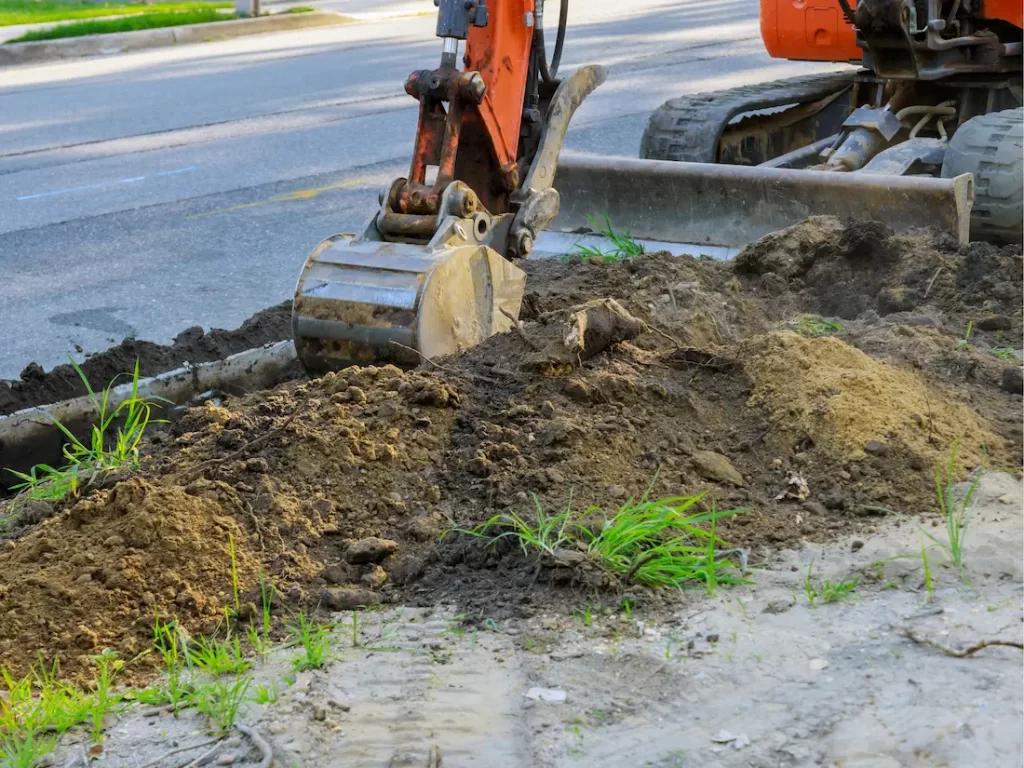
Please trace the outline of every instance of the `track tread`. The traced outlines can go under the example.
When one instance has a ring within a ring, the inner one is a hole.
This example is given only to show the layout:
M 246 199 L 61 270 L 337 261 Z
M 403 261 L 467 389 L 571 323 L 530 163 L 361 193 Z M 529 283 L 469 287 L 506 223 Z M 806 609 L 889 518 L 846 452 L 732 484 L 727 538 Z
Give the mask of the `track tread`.
M 641 141 L 640 157 L 646 159 L 716 163 L 718 142 L 725 127 L 735 115 L 748 111 L 819 99 L 851 85 L 857 73 L 844 72 L 803 76 L 720 91 L 695 94 L 669 100 L 652 113 Z
M 941 175 L 948 179 L 967 172 L 973 173 L 975 180 L 975 198 L 971 219 L 971 238 L 999 242 L 1021 242 L 1024 209 L 1024 108 L 1016 108 L 974 117 L 959 127 L 949 143 Z

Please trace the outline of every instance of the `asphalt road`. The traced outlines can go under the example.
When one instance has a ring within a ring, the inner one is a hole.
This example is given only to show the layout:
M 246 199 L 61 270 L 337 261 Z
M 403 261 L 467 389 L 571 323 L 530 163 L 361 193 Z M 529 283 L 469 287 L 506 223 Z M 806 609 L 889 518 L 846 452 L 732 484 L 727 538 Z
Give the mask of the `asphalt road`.
M 368 14 L 361 23 L 0 71 L 0 378 L 14 378 L 33 359 L 47 367 L 105 348 L 129 335 L 165 343 L 187 326 L 234 327 L 252 313 L 290 297 L 302 261 L 321 238 L 338 231 L 353 231 L 374 211 L 378 191 L 407 168 L 415 127 L 416 105 L 401 89 L 408 72 L 435 65 L 439 57 L 431 1 L 405 0 L 369 4 L 346 0 L 329 0 L 320 7 Z M 599 62 L 610 67 L 610 79 L 580 108 L 566 142 L 570 149 L 635 156 L 647 117 L 665 99 L 681 94 L 785 77 L 824 67 L 770 60 L 760 46 L 756 5 L 744 0 L 633 1 L 576 0 L 571 11 L 564 68 Z M 427 12 L 388 20 L 382 15 Z

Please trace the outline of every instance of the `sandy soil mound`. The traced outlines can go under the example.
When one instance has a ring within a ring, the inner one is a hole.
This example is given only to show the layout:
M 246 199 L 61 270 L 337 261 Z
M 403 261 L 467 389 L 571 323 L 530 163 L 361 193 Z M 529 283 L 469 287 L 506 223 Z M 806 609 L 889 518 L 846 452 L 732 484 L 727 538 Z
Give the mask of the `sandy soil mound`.
M 530 513 L 532 493 L 547 510 L 595 506 L 610 511 L 649 486 L 661 497 L 708 491 L 707 504 L 751 509 L 719 526 L 721 536 L 761 560 L 778 547 L 871 528 L 880 505 L 912 512 L 931 509 L 935 465 L 959 438 L 961 465 L 1020 466 L 1020 397 L 1005 390 L 1002 373 L 1015 367 L 988 354 L 988 347 L 1020 335 L 1020 249 L 956 248 L 928 237 L 896 238 L 876 228 L 844 227 L 834 220 L 815 220 L 755 244 L 735 265 L 655 254 L 628 264 L 584 264 L 577 260 L 528 264 L 528 293 L 522 327 L 463 354 L 408 373 L 390 366 L 358 368 L 191 410 L 170 434 L 154 435 L 142 474 L 79 501 L 0 551 L 0 665 L 23 671 L 40 646 L 70 673 L 82 671 L 84 656 L 107 644 L 131 654 L 145 645 L 154 612 L 178 617 L 191 632 L 212 632 L 231 596 L 228 536 L 236 542 L 244 602 L 255 602 L 259 571 L 273 578 L 282 610 L 322 607 L 339 610 L 395 599 L 424 603 L 451 598 L 494 617 L 529 611 L 537 593 L 575 582 L 570 568 L 537 569 L 510 546 L 496 550 L 466 536 L 439 537 L 450 526 L 470 527 L 508 509 Z M 638 319 L 639 335 L 587 360 L 547 354 L 553 339 L 566 339 L 567 318 L 587 301 L 610 298 Z M 822 312 L 838 300 L 830 274 L 842 277 L 853 320 L 841 315 L 836 338 L 805 338 L 786 329 L 801 312 Z M 984 315 L 1005 328 L 978 331 L 967 350 L 957 343 L 966 321 Z M 912 310 L 885 311 L 892 292 L 921 297 Z M 807 493 L 792 493 L 794 474 L 806 483 Z M 1013 276 L 1013 289 L 995 291 Z
M 836 338 L 804 338 L 794 333 L 784 332 L 758 337 L 743 345 L 744 367 L 755 385 L 750 404 L 766 407 L 778 428 L 810 443 L 823 443 L 840 452 L 846 451 L 847 460 L 862 461 L 866 450 L 885 457 L 896 443 L 908 456 L 909 463 L 919 466 L 940 464 L 958 439 L 964 448 L 958 454 L 964 466 L 984 464 L 985 452 L 1002 452 L 1003 443 L 971 409 L 927 384 L 915 371 L 881 363 Z

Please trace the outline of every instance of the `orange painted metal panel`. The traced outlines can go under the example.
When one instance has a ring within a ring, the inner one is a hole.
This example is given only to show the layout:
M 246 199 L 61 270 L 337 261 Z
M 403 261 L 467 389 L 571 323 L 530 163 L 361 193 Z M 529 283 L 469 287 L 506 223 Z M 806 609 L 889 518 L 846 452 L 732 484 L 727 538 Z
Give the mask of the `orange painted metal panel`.
M 854 29 L 844 18 L 839 5 L 835 0 L 760 0 L 760 23 L 762 39 L 769 54 L 775 58 L 824 61 L 860 61 L 862 54 L 861 50 L 856 46 Z

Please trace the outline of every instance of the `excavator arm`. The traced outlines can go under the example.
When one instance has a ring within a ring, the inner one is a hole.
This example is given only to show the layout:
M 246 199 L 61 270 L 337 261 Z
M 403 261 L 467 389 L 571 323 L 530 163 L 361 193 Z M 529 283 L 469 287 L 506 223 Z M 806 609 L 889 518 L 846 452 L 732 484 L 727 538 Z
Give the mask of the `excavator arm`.
M 548 63 L 543 43 L 543 0 L 438 0 L 437 36 L 442 40 L 440 67 L 411 73 L 404 90 L 419 102 L 418 126 L 408 177 L 395 179 L 381 197 L 381 206 L 355 238 L 337 235 L 322 242 L 308 259 L 300 276 L 293 305 L 293 332 L 300 359 L 313 372 L 359 363 L 386 361 L 414 365 L 422 358 L 458 352 L 509 326 L 519 311 L 526 276 L 513 262 L 529 255 L 537 236 L 559 211 L 559 197 L 552 185 L 559 152 L 573 111 L 607 76 L 603 67 L 583 67 L 562 82 L 556 78 L 565 21 L 563 13 L 555 54 Z

